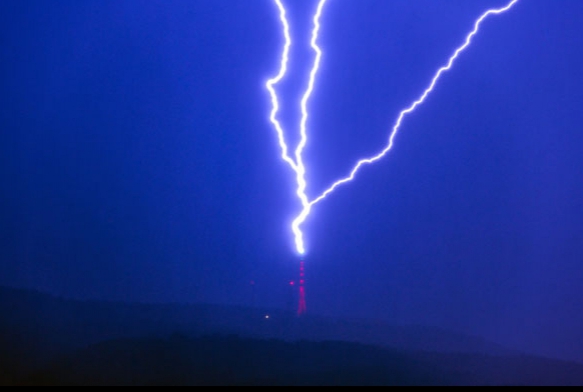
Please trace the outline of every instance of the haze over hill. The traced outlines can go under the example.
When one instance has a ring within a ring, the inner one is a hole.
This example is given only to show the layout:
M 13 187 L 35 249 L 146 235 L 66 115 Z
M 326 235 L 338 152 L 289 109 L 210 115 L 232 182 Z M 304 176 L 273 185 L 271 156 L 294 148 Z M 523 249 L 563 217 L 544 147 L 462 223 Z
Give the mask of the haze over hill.
M 58 298 L 32 291 L 8 289 L 0 289 L 0 311 L 5 316 L 1 326 L 10 329 L 18 329 L 28 342 L 37 342 L 40 347 L 54 347 L 77 348 L 109 339 L 144 337 L 154 335 L 166 335 L 178 332 L 194 336 L 209 334 L 233 334 L 256 338 L 295 340 L 338 340 L 410 350 L 446 352 L 477 353 L 499 355 L 511 353 L 508 349 L 486 340 L 431 327 L 415 326 L 394 326 L 378 321 L 348 320 L 311 316 L 300 318 L 284 311 L 217 305 L 194 304 L 190 305 L 170 304 L 133 304 L 93 301 L 78 301 Z
M 246 308 L 209 305 L 156 305 L 66 300 L 26 290 L 0 289 L 0 337 L 2 384 L 88 384 L 135 384 L 142 385 L 163 384 L 186 385 L 217 384 L 283 385 L 332 384 L 372 385 L 465 384 L 583 384 L 583 365 L 522 355 L 485 340 L 428 327 L 396 327 L 377 322 L 339 320 L 315 317 L 298 318 L 285 312 Z

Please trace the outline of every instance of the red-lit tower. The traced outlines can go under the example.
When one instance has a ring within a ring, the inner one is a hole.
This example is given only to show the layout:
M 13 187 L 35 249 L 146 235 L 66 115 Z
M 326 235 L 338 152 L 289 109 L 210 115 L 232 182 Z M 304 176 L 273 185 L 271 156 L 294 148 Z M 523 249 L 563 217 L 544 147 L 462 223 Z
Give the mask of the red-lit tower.
M 300 268 L 299 291 L 298 314 L 298 316 L 302 316 L 307 312 L 307 308 L 305 294 L 305 262 L 301 260 L 300 264 Z

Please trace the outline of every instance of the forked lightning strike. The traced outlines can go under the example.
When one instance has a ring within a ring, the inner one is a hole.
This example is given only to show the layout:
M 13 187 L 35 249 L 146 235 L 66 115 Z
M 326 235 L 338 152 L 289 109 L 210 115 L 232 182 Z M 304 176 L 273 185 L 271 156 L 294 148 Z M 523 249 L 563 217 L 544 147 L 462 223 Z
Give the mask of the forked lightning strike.
M 311 47 L 316 53 L 316 58 L 310 76 L 309 86 L 301 101 L 302 113 L 302 118 L 300 126 L 301 140 L 295 152 L 295 160 L 288 155 L 288 147 L 285 141 L 285 134 L 277 118 L 279 104 L 274 86 L 286 76 L 291 40 L 289 29 L 289 23 L 286 18 L 286 10 L 281 0 L 274 0 L 280 11 L 280 17 L 283 27 L 286 41 L 282 57 L 280 73 L 266 84 L 271 94 L 273 109 L 271 115 L 271 120 L 278 134 L 283 159 L 290 165 L 295 172 L 298 186 L 297 195 L 301 202 L 303 208 L 301 212 L 291 225 L 295 236 L 296 249 L 301 254 L 305 254 L 305 248 L 301 226 L 307 219 L 313 206 L 324 200 L 340 186 L 353 180 L 362 167 L 373 163 L 385 157 L 392 148 L 396 137 L 406 116 L 414 112 L 420 105 L 424 103 L 444 74 L 451 69 L 458 58 L 471 44 L 474 37 L 478 34 L 481 24 L 490 16 L 505 13 L 521 0 L 513 0 L 507 5 L 501 8 L 491 9 L 487 11 L 478 18 L 474 25 L 474 29 L 467 35 L 464 42 L 449 59 L 446 65 L 439 69 L 424 92 L 414 103 L 400 113 L 389 137 L 388 143 L 384 149 L 375 156 L 358 161 L 348 176 L 335 182 L 319 196 L 310 202 L 306 194 L 307 183 L 305 177 L 306 170 L 302 158 L 302 153 L 307 143 L 307 130 L 308 112 L 307 105 L 313 91 L 322 55 L 322 51 L 317 44 L 320 27 L 320 20 L 324 6 L 327 0 L 320 0 L 314 18 L 314 28 L 312 35 Z
M 297 171 L 297 166 L 294 160 L 289 156 L 287 144 L 285 140 L 285 134 L 280 122 L 277 118 L 277 114 L 279 113 L 280 106 L 277 94 L 274 87 L 286 76 L 288 68 L 289 54 L 292 43 L 290 33 L 290 27 L 287 19 L 286 10 L 281 1 L 282 0 L 274 0 L 280 12 L 280 20 L 282 24 L 285 39 L 285 43 L 282 56 L 278 75 L 268 81 L 266 86 L 270 93 L 272 104 L 272 109 L 270 117 L 270 120 L 276 130 L 280 147 L 282 151 L 282 159 L 289 164 L 294 171 Z
M 311 211 L 312 203 L 308 201 L 306 193 L 307 183 L 305 177 L 306 170 L 302 158 L 302 154 L 307 142 L 307 124 L 309 116 L 308 107 L 309 100 L 313 92 L 317 74 L 319 70 L 322 56 L 322 51 L 318 45 L 318 38 L 320 30 L 320 20 L 322 12 L 327 0 L 320 0 L 313 20 L 314 28 L 312 32 L 311 47 L 316 54 L 313 66 L 311 71 L 307 90 L 304 95 L 301 102 L 302 116 L 300 127 L 301 140 L 296 150 L 298 193 L 297 193 L 301 200 L 303 209 L 302 212 L 307 214 Z M 303 233 L 300 228 L 301 223 L 306 220 L 299 220 L 296 218 L 292 224 L 292 229 L 295 235 L 296 249 L 301 254 L 305 254 L 305 248 L 303 240 Z
M 277 117 L 280 108 L 275 86 L 285 78 L 288 69 L 289 55 L 292 44 L 289 22 L 287 18 L 287 11 L 281 0 L 274 0 L 278 9 L 285 39 L 285 43 L 280 64 L 280 69 L 278 75 L 267 82 L 266 86 L 270 93 L 272 104 L 272 109 L 270 119 L 277 133 L 283 160 L 288 163 L 296 175 L 297 188 L 296 194 L 301 202 L 304 213 L 311 210 L 311 204 L 306 193 L 307 183 L 305 176 L 306 171 L 302 156 L 303 151 L 307 143 L 307 124 L 309 116 L 308 104 L 314 89 L 316 78 L 321 63 L 322 52 L 317 43 L 320 30 L 320 19 L 325 5 L 328 0 L 319 0 L 313 20 L 314 27 L 312 32 L 311 47 L 316 54 L 313 66 L 310 72 L 308 87 L 301 100 L 302 119 L 300 125 L 300 134 L 301 138 L 295 153 L 295 159 L 289 156 L 289 148 L 285 139 L 285 132 Z M 301 223 L 296 218 L 291 227 L 295 235 L 297 252 L 301 254 L 306 253 L 303 241 L 303 234 L 299 227 Z

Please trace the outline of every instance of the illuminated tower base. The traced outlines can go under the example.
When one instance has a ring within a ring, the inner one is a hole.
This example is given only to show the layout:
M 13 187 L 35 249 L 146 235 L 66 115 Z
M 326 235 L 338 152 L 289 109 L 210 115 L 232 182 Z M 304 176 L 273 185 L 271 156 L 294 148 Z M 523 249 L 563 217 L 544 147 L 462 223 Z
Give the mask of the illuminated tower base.
M 300 271 L 299 290 L 298 315 L 298 316 L 302 316 L 306 314 L 307 310 L 306 300 L 305 295 L 305 265 L 304 261 L 301 261 L 300 266 Z

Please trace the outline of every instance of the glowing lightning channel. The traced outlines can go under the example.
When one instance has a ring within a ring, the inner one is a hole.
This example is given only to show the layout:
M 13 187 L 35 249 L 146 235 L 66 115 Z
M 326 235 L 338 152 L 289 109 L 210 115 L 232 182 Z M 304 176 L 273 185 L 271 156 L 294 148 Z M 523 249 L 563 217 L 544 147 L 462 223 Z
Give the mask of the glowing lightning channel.
M 297 175 L 298 189 L 297 194 L 301 201 L 303 209 L 302 214 L 306 211 L 308 215 L 311 210 L 311 205 L 306 194 L 307 183 L 305 179 L 305 166 L 302 159 L 302 154 L 307 142 L 307 124 L 309 115 L 307 107 L 309 101 L 314 90 L 315 80 L 319 70 L 322 56 L 322 51 L 318 45 L 318 40 L 320 29 L 320 19 L 327 0 L 320 0 L 315 14 L 313 20 L 314 27 L 312 32 L 311 47 L 316 53 L 314 63 L 310 75 L 308 87 L 301 101 L 302 115 L 300 126 L 301 140 L 297 148 L 295 153 L 297 165 Z M 305 247 L 303 239 L 303 233 L 300 228 L 301 222 L 296 219 L 292 224 L 292 229 L 295 235 L 296 249 L 301 254 L 305 254 Z
M 451 69 L 458 58 L 471 44 L 473 39 L 478 33 L 483 22 L 492 15 L 497 15 L 507 12 L 521 0 L 513 0 L 507 5 L 501 8 L 488 10 L 478 18 L 474 25 L 474 29 L 467 35 L 464 42 L 449 59 L 446 65 L 439 69 L 421 96 L 412 105 L 400 112 L 396 122 L 391 131 L 387 146 L 375 156 L 358 161 L 348 176 L 335 182 L 319 196 L 310 202 L 306 193 L 307 183 L 305 178 L 306 170 L 302 158 L 302 154 L 307 142 L 307 125 L 309 114 L 307 107 L 314 89 L 316 77 L 319 70 L 322 55 L 322 51 L 317 43 L 320 30 L 320 20 L 324 6 L 328 0 L 320 0 L 313 19 L 314 27 L 312 32 L 311 47 L 316 53 L 314 64 L 310 74 L 308 87 L 301 101 L 302 117 L 300 125 L 301 140 L 295 152 L 295 159 L 289 156 L 289 149 L 286 143 L 284 130 L 277 118 L 280 108 L 275 86 L 286 76 L 291 44 L 290 30 L 285 8 L 281 0 L 274 0 L 279 10 L 285 38 L 285 43 L 281 60 L 281 67 L 278 75 L 267 82 L 266 86 L 271 96 L 272 108 L 270 119 L 278 135 L 279 144 L 282 151 L 282 158 L 294 170 L 298 187 L 296 193 L 302 204 L 303 209 L 296 219 L 292 222 L 292 227 L 295 237 L 296 250 L 301 254 L 305 254 L 305 246 L 301 226 L 306 220 L 311 212 L 312 207 L 324 200 L 339 187 L 353 180 L 362 167 L 377 162 L 388 154 L 392 149 L 397 135 L 406 116 L 412 113 L 427 100 L 428 96 L 432 93 L 442 76 Z
M 401 112 L 391 132 L 388 145 L 377 155 L 371 158 L 360 160 L 356 165 L 348 177 L 340 180 L 335 183 L 318 197 L 310 203 L 312 206 L 323 200 L 339 186 L 353 180 L 355 176 L 362 166 L 373 163 L 383 158 L 392 148 L 397 134 L 406 115 L 410 114 L 415 111 L 418 106 L 424 103 L 429 95 L 434 89 L 441 76 L 452 68 L 459 55 L 469 47 L 474 36 L 479 32 L 480 26 L 485 19 L 491 15 L 495 15 L 503 13 L 511 9 L 520 0 L 512 0 L 508 5 L 502 8 L 489 10 L 482 15 L 476 22 L 473 31 L 467 37 L 463 45 L 456 50 L 446 65 L 440 68 L 432 80 L 429 86 L 424 92 L 421 97 L 408 108 Z
M 358 162 L 348 176 L 334 183 L 318 197 L 306 204 L 303 204 L 303 210 L 295 220 L 292 225 L 296 240 L 297 251 L 302 254 L 306 252 L 303 240 L 303 234 L 301 230 L 301 225 L 305 222 L 311 211 L 312 207 L 325 199 L 336 190 L 339 186 L 352 181 L 363 166 L 371 164 L 383 158 L 393 147 L 395 139 L 405 117 L 415 111 L 417 107 L 424 103 L 444 73 L 451 69 L 461 53 L 469 47 L 475 35 L 479 32 L 482 22 L 490 16 L 504 13 L 508 11 L 520 1 L 518 0 L 512 0 L 509 4 L 501 8 L 488 10 L 478 18 L 474 25 L 474 29 L 468 34 L 463 45 L 458 48 L 450 58 L 447 64 L 438 70 L 427 89 L 423 93 L 419 99 L 415 101 L 412 105 L 400 113 L 390 135 L 387 146 L 378 154 L 370 158 L 363 159 Z
M 316 54 L 313 66 L 311 70 L 308 86 L 301 101 L 302 118 L 300 125 L 300 131 L 301 139 L 295 151 L 295 161 L 288 153 L 289 149 L 285 140 L 285 133 L 281 124 L 277 118 L 279 111 L 279 102 L 275 87 L 286 76 L 288 67 L 290 49 L 292 44 L 286 10 L 281 0 L 274 0 L 279 10 L 281 25 L 282 23 L 285 39 L 285 43 L 281 59 L 281 64 L 279 74 L 267 82 L 266 86 L 271 95 L 272 107 L 270 120 L 278 135 L 279 144 L 282 151 L 282 159 L 289 164 L 296 174 L 297 189 L 296 194 L 300 200 L 303 208 L 302 212 L 311 209 L 310 201 L 306 193 L 307 183 L 305 176 L 306 171 L 302 156 L 303 151 L 307 143 L 307 125 L 309 114 L 307 107 L 315 86 L 316 77 L 320 67 L 322 52 L 317 43 L 320 30 L 320 19 L 325 5 L 328 0 L 320 0 L 313 19 L 314 27 L 312 32 L 311 47 Z M 303 234 L 295 220 L 292 227 L 296 240 L 296 248 L 299 254 L 305 254 L 305 248 L 303 242 Z
M 290 27 L 287 18 L 287 13 L 285 8 L 280 0 L 274 0 L 279 10 L 281 25 L 282 23 L 285 40 L 285 43 L 281 59 L 279 74 L 273 78 L 267 81 L 266 86 L 271 96 L 272 110 L 270 116 L 270 121 L 276 130 L 280 147 L 282 151 L 282 159 L 289 164 L 292 169 L 297 172 L 297 163 L 288 155 L 288 147 L 285 140 L 285 136 L 283 128 L 277 117 L 280 107 L 278 97 L 274 87 L 287 75 L 289 58 L 289 54 L 292 43 L 290 33 Z

